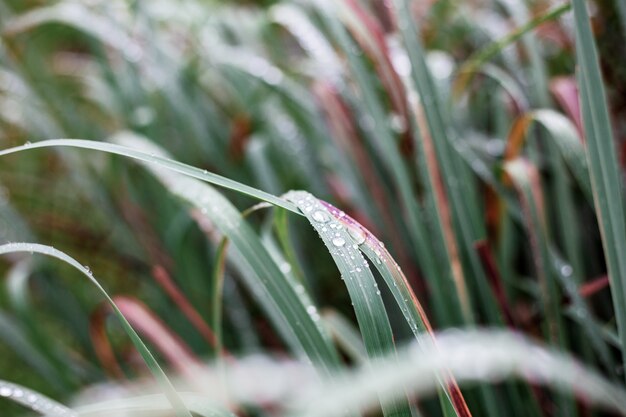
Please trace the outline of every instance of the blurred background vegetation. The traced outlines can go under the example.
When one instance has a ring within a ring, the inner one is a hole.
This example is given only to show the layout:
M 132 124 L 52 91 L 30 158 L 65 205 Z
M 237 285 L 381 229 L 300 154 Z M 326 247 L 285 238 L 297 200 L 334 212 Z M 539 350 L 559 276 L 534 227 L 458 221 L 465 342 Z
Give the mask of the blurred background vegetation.
M 569 7 L 552 0 L 450 0 L 409 2 L 410 17 L 418 26 L 423 52 L 406 40 L 393 2 L 373 0 L 303 1 L 118 0 L 56 1 L 0 0 L 0 147 L 5 148 L 52 138 L 79 138 L 104 141 L 117 132 L 130 129 L 168 150 L 174 159 L 278 195 L 293 189 L 304 189 L 338 207 L 370 229 L 398 260 L 436 329 L 458 326 L 490 326 L 515 328 L 570 352 L 614 381 L 624 374 L 600 234 L 588 183 L 575 173 L 584 164 L 562 150 L 560 143 L 584 143 L 576 76 L 575 24 Z M 219 233 L 163 189 L 155 179 L 131 161 L 89 150 L 40 149 L 2 158 L 0 169 L 0 237 L 4 242 L 31 241 L 51 245 L 88 264 L 111 293 L 142 303 L 196 355 L 208 361 L 216 352 L 174 301 L 167 276 L 206 322 L 211 323 L 214 271 L 219 270 Z M 37 258 L 5 257 L 0 290 L 0 376 L 62 400 L 89 385 L 121 377 L 97 352 L 103 308 L 96 291 L 67 266 Z M 351 301 L 322 243 L 300 218 L 288 217 L 289 229 L 276 227 L 282 220 L 269 209 L 253 211 L 247 218 L 269 245 L 277 241 L 317 305 L 354 320 Z M 607 94 L 620 169 L 626 160 L 626 18 L 623 0 L 597 0 L 588 3 Z M 230 258 L 224 277 L 224 344 L 234 354 L 286 349 L 239 276 L 242 272 Z M 504 385 L 490 398 L 469 387 L 467 399 L 474 415 L 590 415 L 584 404 L 568 399 L 569 405 L 523 384 Z M 145 373 L 133 348 L 114 319 L 105 323 L 123 373 L 131 378 Z M 500 44 L 482 61 L 480 52 L 558 6 L 563 9 L 513 42 Z M 528 182 L 545 225 L 535 229 L 524 222 L 524 181 Z M 398 341 L 410 340 L 410 330 L 400 325 L 402 313 L 391 305 L 388 312 Z M 422 85 L 411 71 L 417 52 L 433 75 Z M 521 182 L 506 176 L 508 161 L 526 160 Z M 243 212 L 257 201 L 226 190 L 224 194 Z M 20 410 L 0 398 L 2 416 L 20 415 Z M 560 336 L 555 340 L 547 329 L 554 308 Z M 545 274 L 554 287 L 547 306 L 541 281 Z M 534 245 L 551 249 L 543 265 Z M 535 125 L 524 124 L 538 109 L 543 110 Z

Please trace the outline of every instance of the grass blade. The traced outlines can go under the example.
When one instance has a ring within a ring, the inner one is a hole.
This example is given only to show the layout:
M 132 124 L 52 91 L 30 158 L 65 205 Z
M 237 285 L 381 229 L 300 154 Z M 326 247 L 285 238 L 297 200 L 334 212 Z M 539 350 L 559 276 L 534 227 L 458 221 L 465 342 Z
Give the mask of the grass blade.
M 77 413 L 69 408 L 35 391 L 17 384 L 2 380 L 0 380 L 0 398 L 5 398 L 20 404 L 25 407 L 44 415 L 54 417 L 76 417 Z
M 368 264 L 359 250 L 357 242 L 341 224 L 337 222 L 325 206 L 310 194 L 305 192 L 291 192 L 285 197 L 297 206 L 307 218 L 324 242 L 340 272 L 351 299 L 368 356 L 372 359 L 387 355 L 392 355 L 395 350 L 392 331 L 380 291 Z M 393 416 L 398 415 L 411 416 L 406 399 L 398 399 L 395 403 L 383 404 L 383 410 L 386 416 Z M 319 319 L 317 311 L 311 310 L 311 315 Z
M 350 235 L 360 249 L 370 260 L 381 275 L 392 294 L 413 334 L 419 339 L 424 333 L 433 335 L 433 329 L 421 305 L 403 272 L 383 244 L 372 233 L 350 217 L 328 203 L 324 202 L 324 204 L 332 215 L 348 230 Z M 445 410 L 451 405 L 457 416 L 471 416 L 462 394 L 455 382 L 451 380 L 448 385 L 441 385 L 447 395 L 440 397 Z
M 167 397 L 176 412 L 177 417 L 192 417 L 190 413 L 183 403 L 168 378 L 144 343 L 121 312 L 110 296 L 94 276 L 92 272 L 87 268 L 74 259 L 62 252 L 52 247 L 38 244 L 28 243 L 10 243 L 8 244 L 0 245 L 0 254 L 17 253 L 37 253 L 56 258 L 70 265 L 80 272 L 92 282 L 108 302 L 117 316 L 126 332 L 141 355 L 146 364 L 165 391 Z
M 183 175 L 176 175 L 163 168 L 171 168 L 166 164 L 145 164 L 146 168 L 174 194 L 196 207 L 203 216 L 207 216 L 213 223 L 229 240 L 240 255 L 240 260 L 248 271 L 242 277 L 274 323 L 276 329 L 294 352 L 299 355 L 304 354 L 326 374 L 339 366 L 337 354 L 320 327 L 299 299 L 294 283 L 289 280 L 274 261 L 252 228 L 245 222 L 237 209 L 224 197 L 208 185 Z M 129 133 L 116 136 L 115 141 L 134 147 L 129 149 L 135 154 L 152 156 L 160 161 L 170 161 L 159 147 L 138 136 Z M 197 172 L 195 168 L 190 171 L 188 165 L 176 172 Z M 270 200 L 282 201 L 285 206 L 292 205 L 277 197 L 272 196 Z M 141 161 L 154 162 L 154 159 L 145 159 L 142 155 Z M 145 153 L 133 149 L 146 149 Z
M 52 139 L 24 145 L 0 151 L 0 156 L 6 155 L 30 149 L 50 147 L 72 147 L 86 149 L 96 150 L 128 157 L 145 162 L 153 163 L 179 173 L 230 189 L 234 190 L 258 199 L 263 200 L 290 211 L 300 214 L 293 205 L 277 197 L 254 188 L 237 182 L 222 176 L 167 158 L 140 151 L 127 147 L 109 143 L 77 139 Z
M 587 153 L 596 212 L 600 228 L 605 258 L 607 266 L 619 336 L 622 341 L 622 357 L 626 359 L 626 256 L 626 231 L 624 207 L 621 181 L 614 141 L 604 87 L 600 71 L 598 55 L 594 41 L 585 0 L 572 0 L 574 11 L 577 55 L 580 72 L 579 82 L 581 97 L 583 122 L 585 131 Z
M 403 394 L 404 390 L 419 396 L 434 392 L 438 384 L 436 375 L 447 370 L 462 383 L 498 382 L 506 378 L 520 378 L 536 384 L 545 385 L 561 392 L 573 392 L 590 404 L 595 404 L 622 415 L 626 415 L 626 394 L 622 388 L 609 382 L 592 370 L 581 365 L 571 357 L 545 348 L 516 333 L 484 330 L 485 331 L 462 332 L 458 331 L 436 335 L 437 343 L 433 344 L 429 336 L 423 336 L 423 343 L 417 343 L 401 354 L 399 360 L 384 361 L 347 376 L 340 385 L 330 384 L 314 395 L 315 401 L 307 400 L 299 417 L 324 417 L 339 416 L 338 407 L 347 404 L 371 409 L 377 405 L 373 394 L 383 389 L 387 398 L 395 398 Z

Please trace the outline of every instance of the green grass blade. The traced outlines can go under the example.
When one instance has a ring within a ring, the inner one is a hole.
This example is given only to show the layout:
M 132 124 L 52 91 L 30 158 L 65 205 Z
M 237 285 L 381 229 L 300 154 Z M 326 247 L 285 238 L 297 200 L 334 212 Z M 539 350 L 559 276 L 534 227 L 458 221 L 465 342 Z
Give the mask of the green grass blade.
M 332 215 L 348 230 L 350 235 L 356 242 L 359 248 L 367 257 L 379 272 L 399 307 L 409 327 L 416 338 L 421 337 L 424 333 L 433 334 L 433 329 L 418 299 L 401 269 L 382 243 L 369 231 L 348 215 L 342 215 L 340 211 L 328 203 L 324 203 Z M 445 411 L 451 411 L 459 416 L 471 416 L 463 397 L 456 384 L 453 380 L 441 384 L 441 388 L 445 391 L 446 395 L 440 395 L 440 400 Z
M 245 222 L 240 213 L 229 201 L 209 185 L 183 175 L 177 175 L 165 169 L 170 165 L 146 163 L 145 167 L 171 192 L 197 208 L 227 237 L 239 254 L 238 261 L 242 263 L 246 273 L 242 277 L 274 323 L 277 330 L 295 353 L 299 355 L 304 354 L 324 372 L 328 373 L 339 366 L 337 354 L 312 314 L 305 307 L 298 296 L 295 283 L 290 281 L 280 269 L 251 227 Z M 145 152 L 135 151 L 143 155 L 149 154 L 160 160 L 169 161 L 163 150 L 141 137 L 131 134 L 119 134 L 114 140 L 137 149 L 145 149 Z M 275 196 L 271 199 L 282 201 Z
M 31 410 L 44 415 L 54 417 L 76 417 L 77 413 L 71 409 L 55 401 L 40 393 L 20 385 L 0 379 L 0 398 L 11 400 Z
M 301 403 L 302 411 L 296 415 L 303 417 L 339 417 L 338 407 L 346 405 L 360 406 L 363 410 L 377 407 L 374 393 L 383 390 L 387 398 L 392 399 L 403 395 L 404 390 L 419 397 L 434 392 L 438 385 L 436 375 L 447 369 L 462 383 L 491 382 L 511 378 L 517 378 L 549 387 L 563 393 L 575 393 L 589 404 L 594 404 L 622 415 L 626 415 L 626 394 L 621 386 L 613 384 L 591 369 L 583 366 L 570 356 L 548 349 L 516 333 L 502 331 L 485 330 L 481 331 L 459 331 L 436 335 L 437 343 L 432 343 L 429 336 L 423 336 L 425 342 L 416 344 L 400 354 L 399 360 L 382 361 L 375 365 L 346 376 L 339 384 L 329 384 L 314 394 L 315 401 L 308 398 Z
M 586 139 L 588 158 L 596 212 L 600 228 L 605 258 L 607 266 L 619 336 L 622 341 L 622 356 L 626 359 L 626 255 L 626 230 L 622 188 L 615 144 L 612 131 L 604 86 L 600 71 L 598 55 L 594 41 L 586 2 L 582 0 L 573 0 L 578 63 L 580 70 L 580 89 L 583 121 Z
M 242 193 L 261 200 L 268 202 L 285 209 L 299 214 L 296 208 L 291 204 L 277 197 L 254 188 L 213 173 L 181 163 L 177 161 L 115 144 L 77 139 L 52 139 L 24 145 L 0 151 L 0 156 L 6 155 L 31 149 L 50 147 L 71 147 L 103 151 L 108 153 L 115 154 L 158 165 L 173 171 Z
M 381 297 L 381 293 L 368 263 L 358 249 L 359 237 L 355 238 L 341 225 L 321 202 L 308 193 L 304 192 L 290 192 L 286 197 L 297 206 L 307 218 L 324 242 L 340 272 L 349 293 L 357 319 L 366 350 L 371 359 L 393 354 L 395 350 L 392 331 L 384 304 Z M 397 402 L 383 405 L 383 410 L 386 416 L 393 416 L 398 415 L 411 416 L 407 401 L 400 398 Z M 319 314 L 315 311 L 311 313 L 319 318 Z
M 125 331 L 129 336 L 146 364 L 163 388 L 168 399 L 179 417 L 192 417 L 164 372 L 158 364 L 156 360 L 138 335 L 123 315 L 106 291 L 88 268 L 66 254 L 52 247 L 38 244 L 28 243 L 11 243 L 0 245 L 0 254 L 17 253 L 37 253 L 56 258 L 70 265 L 80 272 L 92 282 L 108 302 L 111 306 L 122 325 Z

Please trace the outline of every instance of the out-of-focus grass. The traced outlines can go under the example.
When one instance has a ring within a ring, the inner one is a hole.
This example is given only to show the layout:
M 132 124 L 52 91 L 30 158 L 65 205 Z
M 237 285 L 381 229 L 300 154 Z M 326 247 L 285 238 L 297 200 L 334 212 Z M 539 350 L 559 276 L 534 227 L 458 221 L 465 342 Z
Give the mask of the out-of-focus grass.
M 396 344 L 410 341 L 433 328 L 490 326 L 523 332 L 575 356 L 613 382 L 623 380 L 624 275 L 623 142 L 626 130 L 623 35 L 617 28 L 624 22 L 622 0 L 565 4 L 551 1 L 446 2 L 339 0 L 228 3 L 196 0 L 27 2 L 0 0 L 0 148 L 23 146 L 17 154 L 0 156 L 0 236 L 3 242 L 36 242 L 52 246 L 89 265 L 112 296 L 126 296 L 130 306 L 145 305 L 190 357 L 223 361 L 251 353 L 278 353 L 313 362 L 326 377 L 358 363 L 395 358 Z M 146 369 L 118 323 L 109 319 L 92 286 L 75 279 L 76 270 L 37 257 L 21 270 L 22 256 L 5 257 L 0 311 L 7 326 L 0 327 L 0 376 L 64 401 L 85 387 L 111 379 L 146 375 Z M 543 390 L 521 381 L 458 387 L 437 373 L 439 399 L 395 396 L 396 403 L 382 405 L 383 414 L 456 415 L 585 415 L 584 400 L 564 393 L 553 399 Z M 148 343 L 158 362 L 171 366 L 167 343 Z M 242 406 L 231 411 L 269 416 L 272 410 Z M 138 320 L 139 336 L 149 339 L 151 325 Z M 44 142 L 56 138 L 81 138 L 90 142 Z M 141 159 L 147 170 L 128 159 L 97 150 Z M 1 408 L 14 416 L 20 410 L 2 402 Z M 320 234 L 321 240 L 298 214 L 304 214 Z M 114 141 L 131 146 L 132 151 L 103 143 Z M 240 215 L 260 200 L 268 203 Z M 207 334 L 218 334 L 218 348 Z M 173 161 L 159 159 L 164 149 Z

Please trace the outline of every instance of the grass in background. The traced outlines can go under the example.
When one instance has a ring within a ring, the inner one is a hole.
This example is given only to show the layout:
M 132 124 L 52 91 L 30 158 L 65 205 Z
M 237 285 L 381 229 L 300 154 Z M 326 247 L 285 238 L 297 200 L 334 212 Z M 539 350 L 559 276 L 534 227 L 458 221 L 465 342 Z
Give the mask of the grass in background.
M 194 382 L 188 367 L 213 359 L 225 377 L 237 359 L 256 353 L 279 354 L 313 364 L 332 389 L 311 389 L 327 400 L 317 408 L 299 405 L 284 412 L 309 415 L 358 414 L 364 406 L 381 408 L 383 415 L 480 415 L 561 416 L 588 415 L 588 401 L 625 413 L 621 389 L 626 341 L 623 257 L 625 246 L 621 145 L 626 131 L 624 54 L 605 52 L 607 45 L 622 45 L 623 12 L 621 2 L 449 2 L 322 0 L 226 4 L 210 1 L 23 2 L 0 0 L 0 186 L 1 241 L 39 243 L 4 245 L 2 252 L 50 250 L 90 277 L 98 275 L 97 288 L 75 279 L 74 269 L 38 257 L 6 256 L 0 314 L 0 377 L 62 401 L 97 383 L 139 378 L 152 369 L 167 397 L 151 405 L 162 411 L 172 405 L 177 415 L 272 415 L 269 404 L 238 403 L 236 385 L 221 405 L 203 404 L 172 386 L 158 362 Z M 544 372 L 524 361 L 525 353 L 541 349 L 484 332 L 478 339 L 444 336 L 440 352 L 429 344 L 431 332 L 454 327 L 510 329 L 541 341 L 552 349 Z M 580 382 L 563 378 L 579 366 L 553 352 L 569 353 L 600 374 L 585 370 Z M 475 367 L 471 356 L 493 336 L 499 349 Z M 111 310 L 99 301 L 105 288 L 114 311 L 122 323 L 107 319 Z M 423 353 L 408 356 L 399 346 L 413 341 Z M 409 362 L 425 373 L 401 374 Z M 556 397 L 539 383 L 561 390 Z M 21 409 L 2 403 L 14 415 Z M 502 380 L 513 375 L 528 381 Z

